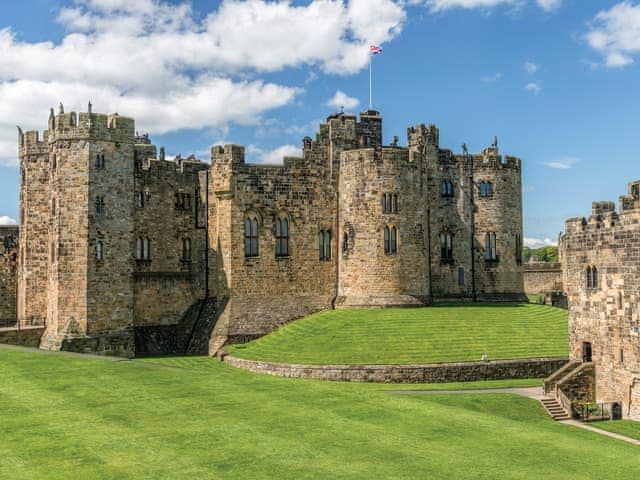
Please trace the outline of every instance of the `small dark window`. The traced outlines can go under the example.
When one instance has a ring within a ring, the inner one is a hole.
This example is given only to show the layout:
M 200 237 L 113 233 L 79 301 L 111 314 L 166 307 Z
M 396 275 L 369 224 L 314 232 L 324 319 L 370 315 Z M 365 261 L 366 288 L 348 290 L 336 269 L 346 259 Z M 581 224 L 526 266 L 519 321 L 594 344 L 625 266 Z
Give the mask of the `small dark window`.
M 393 254 L 397 252 L 397 231 L 396 227 L 391 227 L 385 226 L 384 231 L 384 250 L 385 254 Z
M 389 194 L 387 195 L 386 196 L 386 213 L 391 213 L 392 211 L 392 196 L 393 195 Z
M 349 234 L 345 233 L 343 235 L 342 247 L 342 251 L 344 254 L 348 253 L 349 241 L 348 235 Z
M 137 207 L 139 208 L 143 208 L 145 204 L 145 196 L 143 191 L 137 193 Z
M 496 234 L 494 233 L 487 233 L 485 239 L 485 256 L 486 260 L 491 261 L 497 261 L 498 257 L 497 255 Z
M 392 227 L 391 230 L 391 253 L 396 253 L 397 251 L 397 232 L 396 227 Z
M 392 211 L 395 213 L 399 212 L 398 211 L 398 199 L 397 194 L 393 194 L 392 201 Z
M 384 250 L 385 254 L 389 254 L 390 252 L 390 229 L 386 226 L 385 225 L 384 232 Z
M 150 240 L 148 237 L 143 239 L 143 259 L 147 261 L 151 260 L 151 251 Z
M 259 236 L 258 227 L 258 221 L 256 217 L 254 217 L 245 219 L 245 257 L 254 257 L 258 256 L 259 252 L 258 245 Z
M 381 203 L 382 211 L 383 213 L 387 213 L 386 206 L 386 194 L 383 194 L 381 199 Z
M 450 180 L 446 180 L 441 183 L 441 196 L 444 197 L 449 198 L 454 196 L 453 184 Z
M 97 154 L 96 157 L 95 165 L 96 169 L 104 169 L 105 167 L 105 158 L 104 154 Z
M 183 239 L 182 240 L 182 255 L 181 260 L 184 262 L 190 262 L 191 260 L 191 241 L 189 238 L 185 238 Z
M 621 364 L 624 363 L 624 349 L 622 348 L 620 348 L 619 355 L 619 361 Z
M 137 238 L 136 241 L 136 252 L 135 256 L 136 260 L 143 260 L 143 242 L 142 238 Z
M 95 211 L 97 215 L 101 215 L 104 214 L 105 210 L 104 203 L 104 197 L 102 196 L 96 196 L 95 201 Z
M 464 286 L 465 282 L 465 274 L 464 267 L 459 267 L 458 270 L 458 285 L 460 286 Z
M 453 259 L 452 238 L 452 234 L 448 232 L 443 232 L 440 236 L 441 256 L 441 260 L 445 261 L 449 261 Z
M 54 173 L 57 167 L 57 159 L 56 154 L 54 154 L 52 155 L 51 164 L 51 168 Z
M 104 244 L 102 240 L 98 240 L 96 243 L 96 259 L 101 262 L 104 258 Z
M 482 197 L 491 197 L 493 194 L 493 187 L 491 182 L 489 181 L 483 181 L 479 183 L 479 195 Z
M 276 220 L 276 257 L 284 257 L 289 256 L 289 221 L 285 218 L 281 218 Z

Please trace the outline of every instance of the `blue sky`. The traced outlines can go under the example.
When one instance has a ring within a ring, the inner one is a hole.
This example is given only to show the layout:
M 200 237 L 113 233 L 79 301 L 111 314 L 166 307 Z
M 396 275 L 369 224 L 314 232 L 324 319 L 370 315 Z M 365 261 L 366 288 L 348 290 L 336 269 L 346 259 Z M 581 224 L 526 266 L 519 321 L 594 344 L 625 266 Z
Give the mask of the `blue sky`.
M 523 158 L 525 236 L 532 246 L 556 239 L 566 217 L 588 215 L 592 200 L 617 200 L 628 182 L 639 178 L 636 141 L 640 118 L 640 94 L 637 58 L 640 51 L 640 2 L 589 0 L 378 0 L 266 2 L 259 0 L 215 2 L 209 1 L 109 0 L 28 0 L 2 3 L 0 13 L 0 223 L 18 218 L 18 170 L 16 166 L 16 124 L 26 129 L 44 129 L 50 108 L 62 100 L 67 110 L 84 110 L 90 97 L 96 111 L 117 112 L 136 118 L 140 132 L 149 132 L 155 144 L 165 146 L 169 154 L 195 154 L 206 161 L 208 147 L 219 142 L 246 144 L 250 161 L 272 162 L 299 149 L 302 136 L 314 135 L 318 122 L 342 106 L 355 113 L 368 107 L 367 45 L 380 43 L 385 51 L 374 59 L 374 106 L 383 114 L 385 142 L 398 135 L 404 144 L 407 125 L 434 122 L 441 130 L 441 145 L 459 151 L 463 141 L 478 152 L 498 135 L 501 151 Z

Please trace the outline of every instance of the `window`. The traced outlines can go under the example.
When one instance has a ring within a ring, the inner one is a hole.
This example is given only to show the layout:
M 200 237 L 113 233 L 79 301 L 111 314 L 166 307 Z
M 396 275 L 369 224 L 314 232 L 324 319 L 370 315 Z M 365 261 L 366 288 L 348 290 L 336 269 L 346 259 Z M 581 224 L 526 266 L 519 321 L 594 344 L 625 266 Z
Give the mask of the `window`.
M 179 210 L 190 210 L 191 208 L 191 195 L 186 193 L 180 192 L 176 194 L 176 201 L 175 208 Z
M 382 209 L 382 213 L 398 213 L 398 194 L 383 194 L 381 202 Z
M 185 238 L 183 239 L 182 240 L 182 253 L 181 260 L 184 262 L 190 262 L 191 260 L 191 241 L 189 238 Z
M 96 196 L 95 201 L 95 211 L 97 215 L 101 215 L 104 214 L 105 209 L 104 208 L 104 197 L 102 196 Z
M 382 195 L 381 203 L 382 211 L 383 213 L 387 213 L 386 200 L 387 195 L 385 194 Z
M 51 204 L 51 212 L 52 220 L 56 215 L 56 200 L 57 199 L 53 198 Z
M 392 211 L 395 213 L 399 212 L 398 211 L 398 201 L 397 194 L 393 194 L 392 199 Z
M 57 167 L 57 161 L 56 154 L 53 154 L 51 160 L 51 168 L 54 173 Z
M 97 154 L 96 157 L 95 165 L 96 169 L 104 169 L 105 167 L 105 158 L 104 154 Z
M 479 193 L 480 197 L 490 197 L 494 194 L 493 193 L 492 183 L 488 181 L 483 181 L 479 183 Z
M 245 220 L 245 257 L 254 257 L 258 256 L 259 252 L 258 245 L 259 238 L 258 225 L 258 221 L 256 217 L 252 217 Z
M 397 231 L 396 227 L 391 227 L 385 226 L 384 231 L 384 250 L 385 254 L 393 254 L 397 252 Z
M 101 262 L 104 258 L 104 244 L 102 240 L 98 240 L 96 243 L 96 259 Z
M 331 230 L 326 230 L 328 231 L 321 230 L 318 235 L 319 243 L 319 260 L 331 260 Z
M 148 237 L 143 239 L 143 248 L 142 252 L 143 256 L 143 260 L 150 261 L 151 259 L 150 243 L 150 239 Z
M 139 208 L 143 208 L 145 203 L 145 199 L 144 192 L 143 193 L 142 191 L 137 193 L 137 207 Z
M 586 272 L 587 284 L 587 288 L 597 288 L 598 286 L 598 272 L 596 267 L 594 266 L 588 266 Z
M 460 286 L 464 286 L 465 282 L 465 276 L 464 267 L 459 267 L 458 270 L 458 285 Z
M 143 260 L 143 242 L 142 238 L 137 238 L 136 241 L 136 252 L 135 256 L 136 260 Z
M 496 238 L 496 233 L 487 233 L 485 240 L 485 259 L 489 261 L 497 261 L 498 259 L 497 255 Z
M 446 180 L 441 183 L 441 196 L 444 197 L 453 197 L 454 195 L 453 187 L 453 183 L 449 180 Z
M 517 265 L 521 265 L 522 263 L 522 240 L 520 235 L 516 233 L 515 238 L 515 257 Z
M 343 254 L 347 254 L 348 253 L 349 241 L 348 234 L 345 232 L 343 235 L 342 250 Z
M 285 218 L 280 218 L 276 220 L 276 257 L 284 257 L 289 256 L 289 221 Z
M 450 261 L 453 259 L 452 248 L 452 234 L 448 232 L 444 232 L 440 234 L 441 257 L 441 261 Z

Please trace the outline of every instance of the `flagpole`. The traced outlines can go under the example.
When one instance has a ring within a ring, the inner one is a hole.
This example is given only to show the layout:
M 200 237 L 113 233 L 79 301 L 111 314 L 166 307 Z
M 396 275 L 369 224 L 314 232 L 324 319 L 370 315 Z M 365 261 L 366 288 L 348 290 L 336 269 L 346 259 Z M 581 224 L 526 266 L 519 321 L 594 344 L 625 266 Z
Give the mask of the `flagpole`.
M 373 110 L 372 93 L 372 64 L 373 54 L 370 53 L 369 77 L 370 97 L 370 110 Z

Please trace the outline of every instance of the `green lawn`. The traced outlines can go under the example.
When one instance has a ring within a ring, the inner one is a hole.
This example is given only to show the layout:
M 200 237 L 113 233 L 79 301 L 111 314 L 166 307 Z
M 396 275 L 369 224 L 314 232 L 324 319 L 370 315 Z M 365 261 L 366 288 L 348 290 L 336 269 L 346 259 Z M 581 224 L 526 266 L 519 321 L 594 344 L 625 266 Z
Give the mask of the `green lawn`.
M 513 305 L 488 304 L 480 305 L 456 304 L 412 309 L 369 309 L 324 311 L 294 322 L 266 336 L 245 345 L 228 347 L 232 354 L 244 358 L 288 363 L 319 364 L 379 364 L 434 363 L 464 361 L 479 361 L 484 353 L 490 360 L 568 356 L 567 312 L 561 309 L 531 304 Z
M 397 395 L 363 384 L 306 381 L 251 374 L 203 357 L 134 361 L 117 361 L 27 352 L 0 348 L 0 478 L 5 479 L 326 479 L 486 479 L 634 479 L 640 476 L 639 448 L 591 432 L 553 422 L 535 400 L 508 395 L 488 394 L 413 396 Z
M 619 420 L 615 421 L 593 422 L 588 425 L 623 435 L 640 440 L 640 422 L 629 420 Z

